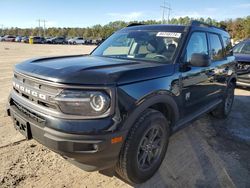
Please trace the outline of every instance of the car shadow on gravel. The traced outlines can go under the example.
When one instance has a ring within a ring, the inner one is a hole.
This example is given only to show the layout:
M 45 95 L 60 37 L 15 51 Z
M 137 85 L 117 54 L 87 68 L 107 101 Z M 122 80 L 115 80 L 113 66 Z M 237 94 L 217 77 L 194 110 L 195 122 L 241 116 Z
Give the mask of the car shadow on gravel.
M 236 95 L 232 111 L 228 118 L 224 120 L 219 120 L 214 118 L 207 114 L 190 124 L 189 126 L 178 132 L 171 137 L 169 147 L 165 158 L 158 172 L 149 180 L 145 183 L 140 185 L 132 185 L 136 187 L 250 187 L 250 96 Z

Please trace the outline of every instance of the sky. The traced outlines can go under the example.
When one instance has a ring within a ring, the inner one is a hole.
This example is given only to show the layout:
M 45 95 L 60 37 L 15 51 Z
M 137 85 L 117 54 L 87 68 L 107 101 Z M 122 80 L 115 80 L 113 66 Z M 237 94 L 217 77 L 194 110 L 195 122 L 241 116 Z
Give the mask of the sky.
M 6 0 L 0 0 L 0 27 L 12 27 L 29 28 L 38 26 L 38 19 L 46 20 L 46 27 L 90 27 L 97 24 L 103 25 L 113 21 L 121 20 L 125 21 L 144 20 L 162 20 L 162 10 L 159 6 L 163 5 L 163 0 L 92 0 L 88 1 L 80 0 Z M 167 4 L 171 4 L 170 18 L 176 17 L 175 18 L 187 16 L 195 18 L 200 17 L 210 17 L 219 21 L 231 18 L 244 17 L 250 15 L 250 0 L 171 0 L 166 0 Z

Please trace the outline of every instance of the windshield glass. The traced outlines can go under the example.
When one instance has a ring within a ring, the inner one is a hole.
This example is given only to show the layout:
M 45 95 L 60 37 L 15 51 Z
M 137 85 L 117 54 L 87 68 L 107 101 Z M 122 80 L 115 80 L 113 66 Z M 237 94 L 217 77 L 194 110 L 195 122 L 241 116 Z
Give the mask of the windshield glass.
M 181 35 L 181 33 L 171 32 L 149 31 L 122 31 L 114 34 L 102 43 L 91 55 L 101 56 L 106 57 L 120 58 L 127 59 L 135 59 L 151 61 L 161 62 L 168 62 L 172 60 L 175 54 Z
M 235 46 L 233 52 L 236 53 L 246 54 L 250 54 L 250 41 L 248 42 L 244 42 L 239 44 Z

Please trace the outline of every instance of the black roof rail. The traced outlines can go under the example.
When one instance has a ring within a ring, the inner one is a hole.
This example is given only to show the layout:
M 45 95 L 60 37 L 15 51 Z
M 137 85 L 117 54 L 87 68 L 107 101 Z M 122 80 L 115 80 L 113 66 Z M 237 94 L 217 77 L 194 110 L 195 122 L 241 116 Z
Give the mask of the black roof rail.
M 219 27 L 212 25 L 211 25 L 207 23 L 196 20 L 191 20 L 190 26 L 194 26 L 205 27 L 212 27 L 226 31 L 225 30 L 227 29 L 224 27 Z
M 131 27 L 136 26 L 145 25 L 141 23 L 132 23 L 130 24 L 126 27 Z

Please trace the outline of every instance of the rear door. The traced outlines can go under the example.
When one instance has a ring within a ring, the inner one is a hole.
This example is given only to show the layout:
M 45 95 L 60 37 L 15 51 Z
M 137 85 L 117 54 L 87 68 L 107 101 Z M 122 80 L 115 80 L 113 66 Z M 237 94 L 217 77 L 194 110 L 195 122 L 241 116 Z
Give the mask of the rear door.
M 226 53 L 225 55 L 225 50 L 223 47 L 223 40 L 221 36 L 221 35 L 214 33 L 208 33 L 209 45 L 211 62 L 210 69 L 211 74 L 213 74 L 213 80 L 210 81 L 213 85 L 213 93 L 211 93 L 211 99 L 217 99 L 223 95 L 223 91 L 226 89 L 227 83 L 227 79 L 232 71 L 230 70 L 229 63 L 229 58 L 228 60 Z

